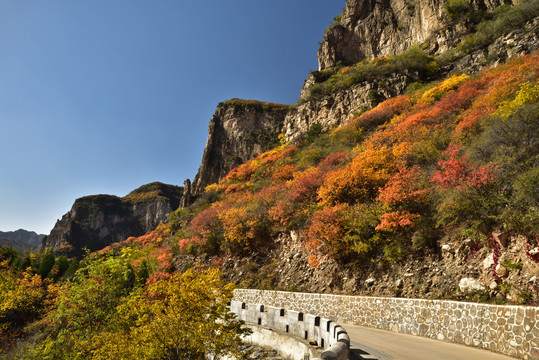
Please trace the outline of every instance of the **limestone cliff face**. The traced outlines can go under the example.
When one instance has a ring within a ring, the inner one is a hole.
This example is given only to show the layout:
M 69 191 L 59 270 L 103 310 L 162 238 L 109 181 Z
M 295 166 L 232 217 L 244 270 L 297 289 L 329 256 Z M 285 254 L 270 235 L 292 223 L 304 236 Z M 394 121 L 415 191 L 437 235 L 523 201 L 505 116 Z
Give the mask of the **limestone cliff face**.
M 366 81 L 356 84 L 345 90 L 332 93 L 320 99 L 308 100 L 300 104 L 295 108 L 290 110 L 286 117 L 283 130 L 285 141 L 294 141 L 300 139 L 311 126 L 315 123 L 321 124 L 324 130 L 340 125 L 348 120 L 354 113 L 363 109 L 369 109 L 377 105 L 379 101 L 395 96 L 401 95 L 408 84 L 418 79 L 418 75 L 412 72 L 394 74 L 388 78 L 372 81 Z M 305 89 L 315 83 L 315 80 L 308 79 L 305 84 L 301 94 L 306 94 Z
M 314 123 L 320 123 L 324 129 L 344 123 L 354 111 L 364 108 L 372 108 L 375 104 L 371 95 L 373 91 L 382 99 L 401 94 L 409 83 L 416 80 L 417 75 L 412 73 L 395 74 L 382 82 L 374 81 L 359 83 L 349 89 L 331 94 L 322 99 L 307 101 L 296 106 L 277 105 L 237 99 L 219 104 L 209 124 L 208 137 L 201 164 L 192 186 L 186 186 L 186 198 L 203 192 L 206 186 L 220 181 L 229 171 L 262 153 L 279 145 L 279 135 L 283 133 L 285 141 L 298 141 Z M 305 88 L 314 83 L 307 80 Z M 183 201 L 185 207 L 190 201 Z
M 403 70 L 388 75 L 356 83 L 347 88 L 336 90 L 314 98 L 309 95 L 311 86 L 326 80 L 321 72 L 313 72 L 307 78 L 301 91 L 301 101 L 295 107 L 235 99 L 219 104 L 210 122 L 208 139 L 199 170 L 191 186 L 186 186 L 186 195 L 182 206 L 186 206 L 194 199 L 191 195 L 201 194 L 207 185 L 218 182 L 233 168 L 278 145 L 277 136 L 282 133 L 285 141 L 299 141 L 313 124 L 321 124 L 324 130 L 343 124 L 355 113 L 373 107 L 385 99 L 403 94 L 407 86 L 413 82 L 430 82 L 436 78 L 411 70 Z M 348 0 L 340 22 L 329 28 L 318 52 L 320 68 L 325 69 L 341 64 L 352 64 L 367 58 L 404 52 L 415 44 L 423 44 L 425 50 L 432 54 L 438 54 L 455 47 L 469 30 L 465 21 L 447 21 L 447 0 L 386 0 L 377 2 L 373 0 Z M 435 76 L 441 78 L 453 73 L 472 73 L 494 63 L 537 50 L 539 46 L 539 21 L 536 17 L 521 27 L 514 29 L 500 37 L 487 47 L 475 50 L 445 65 Z M 477 9 L 490 10 L 509 0 L 475 0 L 470 3 Z
M 364 59 L 401 53 L 405 51 L 415 44 L 424 44 L 434 53 L 441 52 L 453 47 L 457 39 L 467 32 L 467 23 L 449 23 L 445 0 L 348 0 L 340 20 L 334 24 L 327 30 L 318 52 L 319 64 L 319 69 L 322 70 L 333 67 L 339 63 L 343 65 L 351 65 Z M 513 1 L 495 0 L 479 0 L 470 2 L 473 8 L 491 10 L 498 6 Z
M 218 105 L 215 113 L 212 117 L 209 125 L 208 134 L 209 134 L 200 167 L 192 185 L 192 190 L 195 195 L 203 192 L 206 186 L 217 182 L 227 174 L 230 170 L 265 151 L 275 147 L 280 143 L 278 137 L 282 130 L 285 117 L 291 107 L 286 105 L 274 104 L 245 100 L 233 99 Z
M 355 84 L 346 89 L 332 92 L 320 98 L 312 99 L 309 95 L 309 89 L 318 82 L 317 76 L 321 72 L 313 72 L 307 78 L 301 91 L 301 96 L 304 101 L 290 110 L 286 117 L 283 130 L 286 142 L 300 139 L 313 123 L 321 123 L 324 129 L 342 124 L 361 109 L 369 109 L 375 106 L 378 102 L 391 97 L 401 95 L 410 83 L 420 81 L 430 81 L 435 79 L 422 76 L 417 72 L 411 71 L 403 71 L 389 76 Z M 474 73 L 489 65 L 528 53 L 539 50 L 539 18 L 534 18 L 521 27 L 514 29 L 497 39 L 487 47 L 472 52 L 446 65 L 437 76 L 442 77 L 455 73 Z M 459 37 L 452 38 L 452 42 L 459 42 Z M 335 46 L 340 46 L 336 42 Z
M 178 207 L 182 194 L 182 187 L 157 183 L 150 183 L 139 188 L 122 198 L 110 195 L 101 195 L 87 196 L 76 200 L 70 211 L 59 220 L 48 236 L 43 239 L 41 250 L 46 251 L 50 250 L 72 256 L 80 256 L 83 252 L 82 248 L 87 248 L 91 251 L 99 250 L 115 242 L 124 240 L 130 236 L 139 236 L 153 229 L 161 222 L 167 220 L 170 213 Z

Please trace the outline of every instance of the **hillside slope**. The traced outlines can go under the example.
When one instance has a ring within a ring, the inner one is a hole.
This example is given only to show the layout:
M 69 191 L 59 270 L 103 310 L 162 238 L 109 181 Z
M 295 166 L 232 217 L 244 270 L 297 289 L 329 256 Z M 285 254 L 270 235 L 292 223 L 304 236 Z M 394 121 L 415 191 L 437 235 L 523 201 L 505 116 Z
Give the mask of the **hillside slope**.
M 385 101 L 331 131 L 323 132 L 321 128 L 312 128 L 303 141 L 283 145 L 263 154 L 231 171 L 218 185 L 209 186 L 203 196 L 190 207 L 175 212 L 171 226 L 180 249 L 180 266 L 197 260 L 187 254 L 212 255 L 229 279 L 246 286 L 400 296 L 457 297 L 472 293 L 485 299 L 528 302 L 537 297 L 539 200 L 538 196 L 539 132 L 539 54 L 520 57 L 472 75 L 458 74 Z
M 539 2 L 531 0 L 522 2 L 514 6 L 498 6 L 501 2 L 483 1 L 470 3 L 465 1 L 405 2 L 398 0 L 381 3 L 350 0 L 343 12 L 327 30 L 318 53 L 321 70 L 313 72 L 307 77 L 297 104 L 290 106 L 235 99 L 219 104 L 210 122 L 207 142 L 199 170 L 193 182 L 191 199 L 200 194 L 207 185 L 220 181 L 231 169 L 269 149 L 278 143 L 279 134 L 284 141 L 299 141 L 314 124 L 325 130 L 346 123 L 349 118 L 375 106 L 383 100 L 403 94 L 408 85 L 426 83 L 455 74 L 472 73 L 510 58 L 539 50 Z
M 206 186 L 219 181 L 232 169 L 257 155 L 274 147 L 279 144 L 278 136 L 282 132 L 284 119 L 291 106 L 249 100 L 231 99 L 218 105 L 215 112 L 210 121 L 207 141 L 199 170 L 193 182 L 192 189 L 193 194 L 201 194 Z
M 379 54 L 387 56 L 362 60 L 344 67 L 339 61 L 309 75 L 297 105 L 290 106 L 235 99 L 219 104 L 210 124 L 208 141 L 197 177 L 167 224 L 135 241 L 150 243 L 156 238 L 177 268 L 187 268 L 199 262 L 222 268 L 225 278 L 245 286 L 406 296 L 443 297 L 478 296 L 489 300 L 531 302 L 537 297 L 537 264 L 539 260 L 537 178 L 538 25 L 539 1 L 532 0 L 509 6 L 492 3 L 441 2 L 429 10 L 439 19 L 424 34 L 435 34 L 434 28 L 453 26 L 452 40 L 432 49 L 429 44 L 393 48 Z M 46 242 L 56 250 L 76 242 L 79 249 L 91 239 L 101 239 L 93 250 L 143 233 L 134 218 L 115 213 L 131 211 L 128 199 L 99 196 L 78 199 L 82 213 L 75 208 L 62 219 Z M 328 31 L 352 25 L 356 30 L 379 15 L 380 5 L 349 0 L 343 16 Z M 321 47 L 339 45 L 328 34 Z M 380 28 L 394 27 L 394 23 L 380 22 Z M 156 209 L 146 209 L 146 217 Z M 152 229 L 147 220 L 145 230 Z

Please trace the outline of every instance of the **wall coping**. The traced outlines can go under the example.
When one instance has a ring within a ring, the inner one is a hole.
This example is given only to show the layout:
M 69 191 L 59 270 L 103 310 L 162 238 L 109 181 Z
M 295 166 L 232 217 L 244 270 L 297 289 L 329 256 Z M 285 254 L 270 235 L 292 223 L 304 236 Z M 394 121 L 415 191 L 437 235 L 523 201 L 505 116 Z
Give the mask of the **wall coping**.
M 267 292 L 270 293 L 293 294 L 306 295 L 318 295 L 326 297 L 346 297 L 356 299 L 360 298 L 371 299 L 389 300 L 400 301 L 414 301 L 447 303 L 460 304 L 478 305 L 487 307 L 500 308 L 524 308 L 539 309 L 539 306 L 522 305 L 506 304 L 495 304 L 472 302 L 452 300 L 436 299 L 409 298 L 397 297 L 366 296 L 364 295 L 345 295 L 339 294 L 319 293 L 297 292 L 292 292 L 276 290 L 243 289 L 238 288 L 234 290 L 234 292 L 239 291 Z

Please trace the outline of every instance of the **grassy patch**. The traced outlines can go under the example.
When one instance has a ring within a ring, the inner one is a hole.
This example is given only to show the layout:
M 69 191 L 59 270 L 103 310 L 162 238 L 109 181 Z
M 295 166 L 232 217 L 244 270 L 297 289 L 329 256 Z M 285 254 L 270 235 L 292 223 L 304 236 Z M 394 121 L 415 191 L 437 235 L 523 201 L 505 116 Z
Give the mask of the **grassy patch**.
M 234 107 L 245 110 L 247 109 L 257 111 L 285 112 L 285 113 L 289 111 L 292 107 L 291 105 L 280 104 L 268 102 L 264 102 L 255 100 L 248 100 L 242 99 L 234 98 L 224 102 L 220 102 L 217 106 Z
M 370 81 L 385 77 L 395 73 L 401 73 L 407 71 L 414 71 L 419 73 L 423 77 L 429 77 L 438 74 L 439 68 L 435 58 L 429 55 L 417 47 L 413 47 L 403 54 L 363 61 L 349 67 L 339 67 L 313 73 L 317 83 L 310 87 L 308 96 L 305 100 L 314 100 L 319 99 L 331 93 L 348 88 L 358 83 L 365 81 Z

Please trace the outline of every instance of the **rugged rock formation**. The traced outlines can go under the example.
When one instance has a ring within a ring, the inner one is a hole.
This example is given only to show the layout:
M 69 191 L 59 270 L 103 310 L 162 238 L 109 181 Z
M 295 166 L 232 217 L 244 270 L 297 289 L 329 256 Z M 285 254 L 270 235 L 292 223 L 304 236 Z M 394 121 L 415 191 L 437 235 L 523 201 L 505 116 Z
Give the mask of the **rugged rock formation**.
M 534 18 L 529 21 L 522 27 L 513 29 L 509 32 L 498 38 L 491 44 L 487 48 L 472 52 L 453 62 L 448 65 L 447 69 L 445 69 L 446 73 L 473 73 L 478 71 L 486 66 L 503 62 L 511 58 L 525 54 L 531 53 L 539 49 L 539 18 Z
M 301 92 L 303 102 L 290 110 L 285 120 L 284 129 L 284 140 L 289 141 L 299 139 L 310 127 L 314 123 L 319 123 L 326 129 L 339 125 L 347 121 L 355 112 L 375 106 L 379 101 L 403 94 L 407 86 L 412 82 L 429 80 L 421 77 L 417 72 L 407 71 L 394 73 L 388 77 L 358 83 L 346 89 L 330 93 L 319 99 L 309 99 L 309 88 L 319 82 L 317 78 L 318 72 L 311 73 L 305 82 Z M 486 48 L 474 51 L 446 65 L 440 72 L 439 77 L 443 77 L 454 73 L 474 73 L 490 65 L 501 62 L 514 57 L 533 52 L 539 49 L 539 18 L 535 18 L 526 23 L 523 27 L 515 29 L 497 39 Z
M 72 256 L 81 256 L 84 248 L 88 248 L 92 252 L 116 242 L 124 240 L 130 236 L 139 236 L 153 229 L 161 222 L 167 220 L 170 213 L 178 207 L 184 189 L 180 187 L 156 182 L 142 186 L 122 198 L 110 195 L 99 195 L 87 196 L 76 200 L 71 210 L 58 221 L 48 237 L 43 239 L 41 250 L 46 251 L 50 250 Z
M 283 130 L 285 141 L 293 141 L 299 139 L 315 123 L 321 124 L 324 130 L 340 125 L 345 122 L 356 112 L 374 107 L 380 100 L 395 96 L 401 95 L 409 83 L 418 80 L 419 75 L 411 72 L 395 74 L 387 78 L 371 81 L 367 81 L 356 84 L 345 90 L 332 93 L 321 99 L 309 100 L 299 104 L 298 106 L 290 110 L 286 117 Z M 314 84 L 316 80 L 307 80 L 304 89 L 306 89 L 310 85 Z M 302 94 L 307 92 L 303 89 Z
M 191 203 L 193 196 L 202 193 L 207 185 L 218 182 L 233 168 L 278 144 L 278 135 L 282 133 L 284 141 L 298 141 L 313 124 L 318 123 L 325 130 L 343 123 L 356 113 L 371 108 L 381 101 L 390 97 L 401 95 L 410 83 L 419 81 L 426 82 L 434 80 L 432 76 L 425 77 L 416 70 L 396 71 L 390 75 L 356 83 L 344 89 L 337 90 L 315 98 L 310 96 L 310 87 L 328 79 L 319 72 L 313 72 L 307 78 L 301 91 L 301 99 L 297 106 L 278 105 L 246 100 L 233 99 L 218 105 L 209 125 L 209 134 L 201 165 L 182 206 Z M 380 2 L 369 0 L 348 0 L 341 18 L 329 28 L 318 52 L 320 68 L 325 69 L 341 64 L 353 64 L 366 58 L 401 53 L 418 43 L 431 54 L 439 54 L 455 47 L 469 31 L 468 26 L 469 17 L 448 19 L 448 0 L 387 0 Z M 444 64 L 436 75 L 441 78 L 456 72 L 472 73 L 496 62 L 537 50 L 539 46 L 539 19 L 533 19 L 524 26 L 513 30 L 500 37 L 487 47 L 474 50 Z M 491 10 L 503 3 L 503 0 L 479 0 L 469 3 L 472 10 Z
M 505 233 L 496 233 L 496 238 L 505 238 L 503 252 L 496 267 L 496 273 L 508 285 L 500 291 L 493 279 L 494 258 L 492 249 L 470 239 L 454 242 L 447 239 L 440 243 L 440 251 L 427 253 L 421 256 L 411 257 L 406 261 L 383 265 L 366 262 L 349 266 L 343 266 L 328 258 L 322 259 L 318 268 L 312 268 L 308 262 L 308 256 L 303 247 L 300 232 L 293 231 L 289 233 L 281 233 L 274 240 L 274 246 L 244 257 L 222 256 L 221 270 L 226 281 L 236 283 L 239 287 L 319 293 L 346 294 L 374 296 L 438 299 L 452 299 L 478 301 L 479 297 L 486 294 L 518 303 L 530 294 L 520 291 L 533 285 L 536 290 L 539 270 L 539 264 L 526 254 L 526 239 L 521 236 L 509 236 Z M 211 266 L 215 259 L 210 256 L 203 257 L 191 255 L 185 255 L 177 259 L 176 267 L 181 268 L 197 262 Z M 539 247 L 529 250 L 535 256 L 539 255 Z
M 447 1 L 441 0 L 386 0 L 382 1 L 368 0 L 348 0 L 342 16 L 327 30 L 318 52 L 320 70 L 333 67 L 338 64 L 349 65 L 356 63 L 364 59 L 401 53 L 405 51 L 414 45 L 424 43 L 431 51 L 439 53 L 453 47 L 457 39 L 467 32 L 467 24 L 463 22 L 450 23 L 448 20 Z M 511 1 L 495 0 L 479 0 L 471 2 L 471 6 L 477 9 L 491 10 L 498 6 Z
M 233 99 L 219 104 L 210 122 L 208 131 L 209 135 L 199 170 L 192 184 L 193 194 L 202 193 L 207 185 L 217 182 L 232 169 L 261 153 L 275 147 L 280 143 L 278 137 L 282 130 L 285 117 L 290 108 L 286 105 L 275 104 L 246 100 Z
M 355 85 L 345 91 L 337 92 L 318 100 L 308 100 L 296 106 L 290 106 L 235 99 L 219 104 L 209 124 L 208 138 L 199 170 L 191 186 L 185 186 L 186 191 L 182 206 L 189 204 L 192 196 L 202 193 L 207 185 L 219 182 L 231 169 L 279 145 L 279 135 L 283 134 L 283 141 L 297 141 L 315 123 L 321 124 L 324 130 L 343 123 L 356 111 L 373 107 L 377 101 L 401 94 L 409 83 L 417 80 L 418 75 L 413 73 L 401 73 L 379 81 L 367 81 Z M 316 82 L 308 79 L 304 89 Z M 372 98 L 375 92 L 377 100 Z

